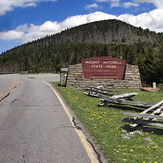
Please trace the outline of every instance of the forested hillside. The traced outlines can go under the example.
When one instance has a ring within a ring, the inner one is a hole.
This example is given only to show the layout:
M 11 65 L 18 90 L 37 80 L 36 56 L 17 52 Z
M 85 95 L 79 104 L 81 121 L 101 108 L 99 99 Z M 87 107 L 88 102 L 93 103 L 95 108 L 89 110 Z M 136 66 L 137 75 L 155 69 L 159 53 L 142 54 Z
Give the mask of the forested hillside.
M 61 67 L 66 67 L 71 64 L 75 64 L 81 62 L 81 59 L 90 57 L 99 56 L 107 56 L 121 58 L 126 59 L 127 63 L 132 64 L 138 65 L 140 70 L 142 79 L 144 83 L 150 83 L 153 81 L 160 82 L 163 78 L 163 34 L 161 33 L 150 32 L 148 29 L 144 30 L 141 28 L 137 28 L 130 25 L 126 23 L 116 20 L 107 20 L 103 21 L 100 21 L 87 24 L 72 28 L 62 32 L 55 35 L 48 36 L 44 38 L 28 43 L 5 52 L 0 56 L 0 72 L 18 72 L 22 71 L 37 72 L 55 72 L 59 71 Z

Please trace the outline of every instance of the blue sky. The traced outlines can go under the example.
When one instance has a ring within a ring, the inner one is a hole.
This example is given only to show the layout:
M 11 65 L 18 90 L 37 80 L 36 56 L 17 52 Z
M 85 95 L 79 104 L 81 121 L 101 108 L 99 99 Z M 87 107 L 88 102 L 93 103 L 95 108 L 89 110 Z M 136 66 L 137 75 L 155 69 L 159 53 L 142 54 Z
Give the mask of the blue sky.
M 140 26 L 145 29 L 148 28 L 153 31 L 159 32 L 163 32 L 163 0 L 0 0 L 0 8 L 1 6 L 0 15 L 0 53 L 1 53 L 14 47 L 43 37 L 50 34 L 54 34 L 66 29 L 69 28 L 94 21 L 110 19 L 116 19 L 124 21 L 138 27 Z

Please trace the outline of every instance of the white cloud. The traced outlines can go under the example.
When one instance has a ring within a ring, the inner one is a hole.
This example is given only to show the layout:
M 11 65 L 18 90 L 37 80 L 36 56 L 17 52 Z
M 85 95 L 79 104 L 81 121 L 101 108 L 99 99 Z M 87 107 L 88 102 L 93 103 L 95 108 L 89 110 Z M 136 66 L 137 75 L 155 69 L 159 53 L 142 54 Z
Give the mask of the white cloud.
M 111 7 L 118 7 L 122 5 L 122 6 L 127 8 L 128 7 L 133 7 L 131 6 L 137 7 L 138 5 L 138 3 L 153 3 L 156 7 L 160 9 L 161 7 L 163 10 L 163 0 L 128 0 L 128 2 L 123 2 L 123 0 L 93 0 L 100 3 L 105 2 L 109 2 L 111 5 Z M 137 3 L 134 3 L 135 2 Z
M 119 0 L 111 0 L 111 7 L 119 7 L 120 5 Z
M 121 1 L 119 0 L 94 0 L 97 2 L 101 3 L 105 2 L 109 2 L 111 6 L 112 7 L 116 7 L 120 6 L 119 2 Z
M 159 32 L 163 32 L 163 9 L 156 9 L 148 13 L 143 13 L 139 15 L 135 16 L 127 14 L 120 15 L 118 18 L 119 19 L 133 25 L 138 27 L 140 26 L 145 29 L 148 28 L 153 31 Z
M 0 34 L 0 38 L 4 40 L 8 40 L 19 39 L 23 36 L 23 32 L 15 30 L 11 30 L 7 32 L 1 32 Z
M 132 1 L 143 3 L 152 3 L 158 8 L 162 8 L 163 10 L 163 0 L 134 0 Z
M 90 10 L 88 9 L 97 8 L 100 7 L 96 4 L 98 3 L 92 3 L 94 4 L 89 4 L 85 6 L 85 9 Z
M 69 17 L 62 22 L 57 22 L 47 21 L 41 25 L 39 26 L 37 26 L 33 24 L 27 25 L 23 25 L 19 26 L 14 30 L 0 32 L 0 39 L 7 40 L 18 40 L 24 43 L 27 42 L 46 36 L 46 35 L 55 34 L 69 28 L 83 24 L 100 20 L 112 19 L 116 18 L 116 16 L 107 14 L 100 12 L 96 12 L 86 15 L 80 15 Z
M 0 32 L 0 39 L 7 40 L 16 40 L 20 41 L 24 43 L 27 42 L 32 41 L 50 34 L 55 34 L 69 28 L 83 24 L 101 20 L 114 19 L 122 20 L 123 21 L 138 27 L 140 27 L 140 26 L 145 29 L 148 28 L 151 30 L 158 32 L 163 32 L 163 9 L 156 9 L 148 13 L 144 13 L 136 16 L 128 14 L 124 14 L 119 16 L 112 15 L 101 12 L 96 12 L 86 15 L 78 15 L 70 17 L 69 17 L 62 22 L 57 22 L 47 21 L 41 25 L 39 26 L 33 24 L 27 25 L 23 25 L 19 26 L 14 30 Z
M 130 2 L 126 2 L 122 4 L 124 5 L 123 6 L 126 8 L 134 7 L 138 7 L 140 5 L 137 3 Z
M 108 2 L 110 0 L 94 0 L 97 2 L 101 2 L 99 3 L 104 2 Z
M 11 11 L 15 8 L 20 7 L 29 7 L 34 6 L 32 7 L 36 6 L 37 3 L 43 1 L 57 1 L 55 0 L 0 0 L 0 5 L 1 9 L 0 11 L 0 15 L 4 15 L 6 12 Z

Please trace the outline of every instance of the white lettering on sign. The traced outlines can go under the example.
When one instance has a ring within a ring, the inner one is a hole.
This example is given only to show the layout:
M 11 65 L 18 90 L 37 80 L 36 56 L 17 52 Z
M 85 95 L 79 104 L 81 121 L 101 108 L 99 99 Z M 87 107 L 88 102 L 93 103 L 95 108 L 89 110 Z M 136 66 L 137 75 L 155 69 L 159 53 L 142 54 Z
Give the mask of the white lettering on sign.
M 113 58 L 105 57 L 92 57 L 94 58 L 84 59 L 82 60 L 82 64 L 83 68 L 84 78 L 89 78 L 106 79 L 122 79 L 124 78 L 125 68 L 125 60 Z
M 99 61 L 85 61 L 86 64 L 99 64 Z
M 103 64 L 122 64 L 122 62 L 120 61 L 103 61 Z
M 117 68 L 116 65 L 106 65 L 106 68 L 110 68 L 115 69 Z
M 91 68 L 103 68 L 103 65 L 91 65 Z

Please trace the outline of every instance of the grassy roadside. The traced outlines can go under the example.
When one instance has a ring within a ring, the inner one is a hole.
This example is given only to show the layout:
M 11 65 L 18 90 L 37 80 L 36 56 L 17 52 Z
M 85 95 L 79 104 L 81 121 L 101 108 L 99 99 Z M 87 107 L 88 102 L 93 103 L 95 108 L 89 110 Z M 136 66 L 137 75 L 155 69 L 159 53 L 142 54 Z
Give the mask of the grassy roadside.
M 80 120 L 85 126 L 96 142 L 104 153 L 106 158 L 111 162 L 115 162 L 120 163 L 118 162 L 138 163 L 136 162 L 143 163 L 163 163 L 163 136 L 159 134 L 152 132 L 144 132 L 136 133 L 128 139 L 124 137 L 128 135 L 128 133 L 120 127 L 125 125 L 122 121 L 124 111 L 125 112 L 133 112 L 129 110 L 125 110 L 122 108 L 116 108 L 112 106 L 108 108 L 101 107 L 97 107 L 101 100 L 84 95 L 82 91 L 77 91 L 74 89 L 66 88 L 58 86 L 55 82 L 56 89 L 61 93 L 63 97 L 71 108 L 73 109 Z M 134 100 L 155 102 L 163 100 L 163 92 L 152 93 L 137 91 L 139 94 L 134 99 Z M 123 90 L 126 92 L 134 92 L 131 90 Z

